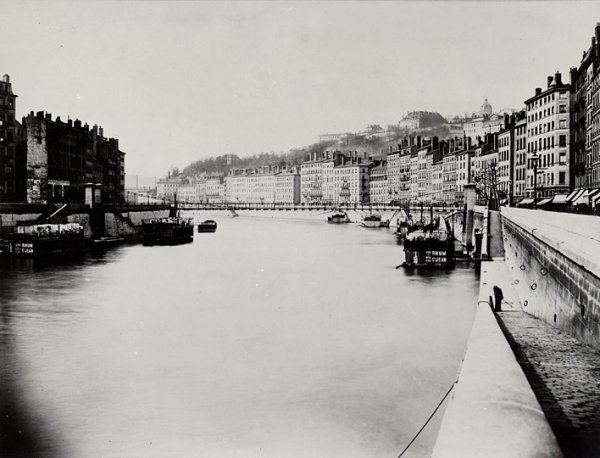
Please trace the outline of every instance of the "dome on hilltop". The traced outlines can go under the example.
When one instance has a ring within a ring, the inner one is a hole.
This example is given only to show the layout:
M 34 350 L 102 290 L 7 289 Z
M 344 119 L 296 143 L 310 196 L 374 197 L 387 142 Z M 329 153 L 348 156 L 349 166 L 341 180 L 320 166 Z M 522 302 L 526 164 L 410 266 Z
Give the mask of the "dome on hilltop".
M 483 101 L 485 102 L 481 105 L 480 112 L 483 115 L 490 115 L 494 112 L 493 111 L 491 104 L 490 105 L 487 98 Z

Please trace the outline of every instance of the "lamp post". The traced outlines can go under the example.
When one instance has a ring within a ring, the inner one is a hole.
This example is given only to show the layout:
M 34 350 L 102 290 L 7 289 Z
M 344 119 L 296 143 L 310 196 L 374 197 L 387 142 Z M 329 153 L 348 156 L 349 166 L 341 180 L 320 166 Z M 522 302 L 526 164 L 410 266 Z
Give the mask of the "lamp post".
M 533 196 L 533 203 L 532 208 L 535 209 L 537 208 L 537 176 L 539 171 L 539 162 L 538 162 L 540 158 L 537 153 L 537 151 L 534 151 L 531 158 L 534 175 Z

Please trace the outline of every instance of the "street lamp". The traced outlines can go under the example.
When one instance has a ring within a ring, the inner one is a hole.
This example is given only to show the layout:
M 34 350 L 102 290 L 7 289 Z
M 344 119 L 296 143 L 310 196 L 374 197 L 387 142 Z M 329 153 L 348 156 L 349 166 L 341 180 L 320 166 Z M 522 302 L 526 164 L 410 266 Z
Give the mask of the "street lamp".
M 533 203 L 532 208 L 536 210 L 537 202 L 537 178 L 538 172 L 540 172 L 543 170 L 539 169 L 539 162 L 540 158 L 537 153 L 537 151 L 534 151 L 531 158 L 534 176 L 533 195 Z

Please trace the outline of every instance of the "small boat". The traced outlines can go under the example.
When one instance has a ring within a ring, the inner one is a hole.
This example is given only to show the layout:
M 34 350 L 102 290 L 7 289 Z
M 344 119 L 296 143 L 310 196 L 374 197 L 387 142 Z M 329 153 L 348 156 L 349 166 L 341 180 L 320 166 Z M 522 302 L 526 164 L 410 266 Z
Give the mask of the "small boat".
M 445 219 L 446 227 L 439 228 L 439 219 L 435 222 L 411 231 L 406 236 L 404 242 L 405 262 L 401 265 L 404 267 L 446 267 L 452 264 L 454 253 L 454 246 L 453 235 Z
M 93 242 L 94 246 L 108 246 L 122 244 L 125 242 L 125 238 L 116 236 L 105 236 L 97 239 L 94 239 Z
M 349 217 L 348 217 L 347 213 L 343 212 L 338 212 L 328 216 L 327 222 L 331 224 L 338 224 L 349 223 L 350 221 Z
M 39 257 L 53 255 L 61 255 L 81 251 L 85 248 L 85 244 L 83 226 L 78 223 L 67 223 L 63 224 L 37 224 L 16 226 L 15 231 L 9 237 L 7 243 L 5 243 L 6 251 L 13 256 L 28 257 Z
M 361 224 L 363 227 L 372 228 L 389 227 L 389 221 L 382 221 L 381 215 L 377 214 L 372 214 L 363 218 L 363 220 Z
M 198 233 L 204 233 L 215 232 L 217 228 L 217 222 L 213 220 L 206 220 L 198 224 Z
M 142 243 L 145 245 L 171 245 L 190 242 L 193 240 L 194 227 L 191 218 L 171 217 L 157 218 L 142 220 Z

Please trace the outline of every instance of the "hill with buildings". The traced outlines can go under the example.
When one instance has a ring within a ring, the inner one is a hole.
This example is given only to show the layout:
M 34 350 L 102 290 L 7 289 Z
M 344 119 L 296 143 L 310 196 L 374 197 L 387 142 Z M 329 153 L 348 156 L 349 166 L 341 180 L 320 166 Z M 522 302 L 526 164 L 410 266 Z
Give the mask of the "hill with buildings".
M 308 159 L 311 152 L 321 153 L 325 151 L 355 152 L 366 153 L 369 157 L 385 159 L 387 153 L 398 148 L 403 139 L 412 136 L 427 138 L 437 137 L 443 139 L 467 136 L 474 139 L 485 134 L 498 131 L 504 121 L 504 112 L 495 113 L 486 98 L 478 111 L 470 115 L 456 116 L 448 120 L 438 112 L 422 111 L 408 111 L 397 124 L 392 124 L 383 129 L 379 124 L 368 125 L 364 130 L 357 132 L 326 133 L 319 136 L 319 141 L 309 146 L 291 149 L 287 152 L 275 152 L 255 154 L 244 158 L 234 154 L 227 154 L 196 161 L 188 165 L 181 170 L 173 169 L 169 172 L 168 177 L 191 178 L 208 174 L 227 175 L 231 169 L 255 169 L 267 166 L 298 166 Z

